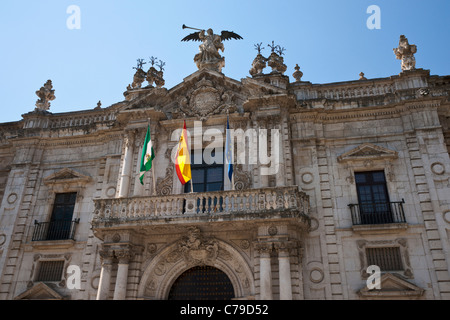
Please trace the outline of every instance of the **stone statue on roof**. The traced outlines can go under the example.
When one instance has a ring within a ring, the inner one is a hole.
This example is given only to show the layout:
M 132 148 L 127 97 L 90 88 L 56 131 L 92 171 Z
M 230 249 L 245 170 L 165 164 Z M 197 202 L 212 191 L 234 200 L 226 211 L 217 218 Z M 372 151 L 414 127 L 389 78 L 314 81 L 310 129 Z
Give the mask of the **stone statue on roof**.
M 190 34 L 182 39 L 181 41 L 201 41 L 202 43 L 199 47 L 199 53 L 194 56 L 194 61 L 199 69 L 205 68 L 221 72 L 221 70 L 225 65 L 225 59 L 219 54 L 219 50 L 224 51 L 224 46 L 222 41 L 232 39 L 242 39 L 242 37 L 237 34 L 233 32 L 227 31 L 222 31 L 220 35 L 214 34 L 213 30 L 210 27 L 205 34 L 205 30 L 201 29 L 187 27 L 183 24 L 183 29 L 187 28 L 197 30 L 199 31 Z
M 400 38 L 398 47 L 393 49 L 394 53 L 395 54 L 397 59 L 401 60 L 401 67 L 402 71 L 409 70 L 414 70 L 415 68 L 415 59 L 414 55 L 417 51 L 417 49 L 416 45 L 410 45 L 407 38 L 403 35 L 401 35 Z

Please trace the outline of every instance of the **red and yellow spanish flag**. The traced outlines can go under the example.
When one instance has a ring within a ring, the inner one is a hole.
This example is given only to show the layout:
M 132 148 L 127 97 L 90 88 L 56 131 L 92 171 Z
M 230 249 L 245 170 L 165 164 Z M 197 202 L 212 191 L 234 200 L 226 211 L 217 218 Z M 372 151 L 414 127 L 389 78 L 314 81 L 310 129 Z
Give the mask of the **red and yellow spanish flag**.
M 190 181 L 192 177 L 191 173 L 190 156 L 190 152 L 188 144 L 186 124 L 184 120 L 184 125 L 178 146 L 175 162 L 175 166 L 177 175 L 180 181 L 183 185 L 189 181 Z

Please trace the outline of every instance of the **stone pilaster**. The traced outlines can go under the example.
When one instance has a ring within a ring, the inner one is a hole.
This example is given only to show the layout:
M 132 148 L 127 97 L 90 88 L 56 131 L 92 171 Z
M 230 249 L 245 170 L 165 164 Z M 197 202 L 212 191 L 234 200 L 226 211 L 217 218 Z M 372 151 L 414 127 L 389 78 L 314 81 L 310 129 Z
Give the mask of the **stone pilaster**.
M 333 205 L 332 184 L 329 180 L 333 178 L 328 167 L 328 159 L 332 157 L 327 155 L 327 149 L 325 145 L 317 145 L 317 158 L 319 177 L 322 209 L 318 209 L 322 211 L 324 223 L 326 227 L 325 239 L 327 252 L 326 253 L 330 271 L 329 275 L 330 277 L 331 299 L 343 299 L 342 281 L 340 273 L 339 256 L 338 251 L 336 230 L 335 219 L 333 211 Z
M 439 287 L 434 292 L 437 297 L 441 299 L 450 299 L 450 282 L 448 260 L 446 257 L 446 252 L 448 248 L 448 242 L 442 241 L 436 215 L 441 209 L 441 204 L 446 202 L 445 196 L 440 198 L 435 185 L 441 176 L 445 175 L 445 165 L 437 161 L 433 163 L 433 157 L 449 158 L 438 138 L 438 133 L 432 133 L 430 131 L 426 134 L 421 133 L 409 134 L 406 135 L 406 143 L 410 157 L 411 166 L 414 174 L 412 179 L 415 184 L 426 233 L 424 238 L 426 238 L 430 249 L 434 269 L 436 273 L 436 278 Z M 441 154 L 435 155 L 429 151 L 436 150 L 441 151 Z M 439 189 L 448 188 L 447 186 L 443 186 Z M 422 153 L 427 150 L 427 154 Z M 444 191 L 439 194 L 445 194 Z
M 127 197 L 129 191 L 132 167 L 133 163 L 133 151 L 134 147 L 135 131 L 129 131 L 126 136 L 124 140 L 125 147 L 124 148 L 124 152 L 119 180 L 118 197 Z

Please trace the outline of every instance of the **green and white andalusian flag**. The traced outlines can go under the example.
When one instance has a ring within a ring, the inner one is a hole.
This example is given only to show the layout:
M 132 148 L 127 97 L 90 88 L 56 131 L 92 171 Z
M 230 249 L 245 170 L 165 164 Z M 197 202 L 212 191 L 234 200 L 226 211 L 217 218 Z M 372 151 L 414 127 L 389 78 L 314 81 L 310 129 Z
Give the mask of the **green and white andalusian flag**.
M 143 148 L 140 167 L 140 181 L 143 186 L 143 182 L 144 174 L 152 168 L 152 161 L 155 157 L 155 156 L 152 144 L 150 131 L 150 127 L 148 124 L 148 127 Z

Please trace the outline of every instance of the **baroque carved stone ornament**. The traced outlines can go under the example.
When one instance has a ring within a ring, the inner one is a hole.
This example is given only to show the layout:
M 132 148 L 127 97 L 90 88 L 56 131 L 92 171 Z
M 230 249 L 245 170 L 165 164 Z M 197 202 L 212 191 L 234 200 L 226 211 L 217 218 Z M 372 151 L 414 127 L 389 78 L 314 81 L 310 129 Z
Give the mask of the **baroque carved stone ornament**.
M 188 227 L 188 235 L 183 237 L 178 244 L 178 250 L 182 255 L 187 265 L 204 265 L 209 263 L 213 263 L 217 257 L 219 249 L 218 241 L 211 237 L 207 238 L 202 235 L 200 229 L 196 227 Z
M 49 110 L 50 106 L 50 101 L 54 100 L 55 99 L 55 95 L 54 94 L 55 90 L 53 89 L 52 82 L 51 80 L 47 80 L 47 81 L 37 92 L 36 90 L 36 94 L 39 98 L 36 102 L 36 106 L 38 110 L 45 111 Z
M 253 76 L 257 75 L 261 75 L 263 72 L 263 70 L 266 66 L 267 58 L 266 58 L 261 54 L 261 50 L 265 48 L 261 48 L 262 43 L 254 44 L 256 51 L 257 49 L 258 53 L 252 64 L 252 68 L 248 72 Z
M 268 59 L 268 64 L 272 69 L 272 73 L 279 73 L 283 74 L 287 69 L 287 67 L 284 63 L 284 59 L 282 56 L 284 53 L 285 49 L 279 46 L 280 45 L 275 46 L 273 41 L 272 40 L 272 45 L 269 44 L 272 50 L 271 54 Z
M 143 59 L 137 59 L 137 66 L 132 68 L 137 70 L 133 78 L 133 80 L 132 84 L 128 86 L 128 90 L 132 89 L 141 88 L 141 85 L 145 80 L 146 73 L 145 72 L 142 68 L 143 64 L 146 64 Z
M 215 85 L 212 81 L 202 78 L 198 83 L 187 92 L 186 96 L 181 97 L 178 101 L 179 110 L 187 116 L 198 117 L 203 121 L 212 115 L 220 113 L 224 110 L 234 111 L 236 107 L 234 103 L 234 96 L 233 92 L 227 90 L 223 86 Z
M 393 49 L 394 53 L 395 54 L 397 59 L 401 60 L 401 67 L 402 71 L 410 70 L 414 70 L 415 68 L 415 59 L 414 55 L 417 51 L 417 46 L 415 45 L 410 45 L 407 38 L 403 35 L 401 35 L 400 38 L 398 47 Z

